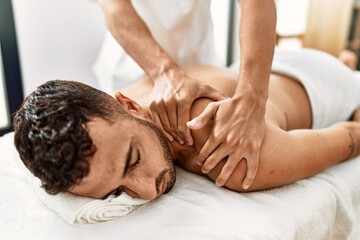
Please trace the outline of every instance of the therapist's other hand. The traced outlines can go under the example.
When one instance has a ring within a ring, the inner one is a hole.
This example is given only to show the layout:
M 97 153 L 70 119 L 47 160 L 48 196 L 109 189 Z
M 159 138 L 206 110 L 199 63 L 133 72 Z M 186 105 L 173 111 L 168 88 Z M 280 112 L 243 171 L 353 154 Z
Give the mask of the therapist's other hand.
M 217 186 L 223 186 L 226 182 L 240 161 L 244 158 L 247 162 L 247 174 L 241 186 L 245 189 L 249 188 L 255 178 L 258 169 L 260 148 L 265 134 L 265 119 L 264 115 L 265 110 L 263 106 L 255 97 L 249 94 L 245 97 L 236 97 L 230 98 L 217 102 L 210 103 L 199 116 L 187 123 L 188 127 L 192 129 L 198 129 L 204 127 L 208 121 L 213 120 L 214 124 L 212 131 L 209 138 L 201 150 L 197 160 L 199 165 L 202 165 L 202 171 L 206 173 L 210 172 L 220 161 L 227 158 L 226 162 L 215 182 Z
M 197 98 L 206 97 L 210 98 L 216 101 L 227 98 L 221 92 L 200 81 L 194 79 L 186 75 L 184 71 L 180 69 L 180 70 L 171 71 L 164 74 L 154 81 L 154 87 L 151 94 L 150 105 L 150 109 L 153 119 L 165 132 L 165 134 L 170 141 L 175 140 L 181 144 L 185 143 L 189 145 L 193 145 L 193 139 L 190 130 L 185 124 L 190 120 L 190 112 L 192 104 Z

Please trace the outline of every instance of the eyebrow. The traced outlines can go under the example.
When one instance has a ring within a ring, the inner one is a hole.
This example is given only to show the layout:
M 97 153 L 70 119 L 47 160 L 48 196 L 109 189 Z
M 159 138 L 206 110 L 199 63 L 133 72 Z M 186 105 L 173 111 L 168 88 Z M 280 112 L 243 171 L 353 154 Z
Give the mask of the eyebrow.
M 126 157 L 126 161 L 124 169 L 122 174 L 122 178 L 124 178 L 128 170 L 130 162 L 132 158 L 133 148 L 132 140 L 131 139 L 128 150 Z

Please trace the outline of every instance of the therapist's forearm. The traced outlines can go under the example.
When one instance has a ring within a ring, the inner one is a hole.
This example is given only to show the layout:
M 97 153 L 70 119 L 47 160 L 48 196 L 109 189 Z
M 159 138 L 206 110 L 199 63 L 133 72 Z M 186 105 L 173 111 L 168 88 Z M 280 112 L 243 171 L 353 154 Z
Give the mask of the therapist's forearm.
M 136 12 L 132 5 L 130 0 L 98 0 L 104 12 L 108 28 L 114 37 L 124 49 L 139 65 L 154 82 L 163 74 L 170 71 L 174 71 L 178 70 L 178 67 L 174 60 L 165 52 L 155 40 L 145 23 Z
M 241 59 L 240 72 L 239 79 L 235 93 L 241 95 L 249 95 L 256 96 L 260 102 L 262 102 L 264 106 L 268 95 L 268 85 L 273 57 L 276 38 L 275 30 L 276 26 L 276 10 L 274 0 L 239 0 L 241 7 L 240 37 Z

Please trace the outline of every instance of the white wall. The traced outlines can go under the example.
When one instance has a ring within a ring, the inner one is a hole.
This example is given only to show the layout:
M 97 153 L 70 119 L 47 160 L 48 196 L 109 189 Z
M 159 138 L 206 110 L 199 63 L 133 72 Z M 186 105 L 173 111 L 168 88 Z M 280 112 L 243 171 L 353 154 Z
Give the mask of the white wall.
M 102 42 L 105 29 L 105 22 L 100 8 L 95 1 L 83 0 L 12 0 L 13 4 L 18 42 L 24 89 L 24 94 L 27 95 L 33 91 L 37 86 L 51 79 L 71 79 L 81 81 L 91 85 L 97 87 L 96 79 L 92 72 L 92 67 Z M 215 44 L 216 49 L 225 66 L 226 58 L 229 1 L 217 1 L 212 1 L 211 11 L 214 22 Z M 238 45 L 238 39 L 235 44 Z
M 93 86 L 97 86 L 94 75 L 92 73 L 92 65 L 95 60 L 104 36 L 105 28 L 105 22 L 100 8 L 97 4 L 87 0 L 12 0 L 14 11 L 16 28 L 24 88 L 24 94 L 27 95 L 39 85 L 51 79 L 71 79 L 84 82 Z
M 229 20 L 229 15 L 230 1 L 220 1 L 216 0 L 211 2 L 211 14 L 213 22 L 214 29 L 214 33 L 215 49 L 224 67 L 225 65 L 226 67 L 227 53 L 228 34 Z

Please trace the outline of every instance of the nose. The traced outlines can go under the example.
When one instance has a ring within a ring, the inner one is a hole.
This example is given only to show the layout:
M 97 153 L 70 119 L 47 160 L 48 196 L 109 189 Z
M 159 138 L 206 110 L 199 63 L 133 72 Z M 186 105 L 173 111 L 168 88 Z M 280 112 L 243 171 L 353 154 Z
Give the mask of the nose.
M 158 194 L 157 192 L 155 180 L 156 179 L 150 178 L 146 179 L 143 179 L 140 181 L 133 182 L 126 185 L 123 189 L 128 195 L 134 198 L 140 198 L 146 200 L 152 200 L 156 198 Z

